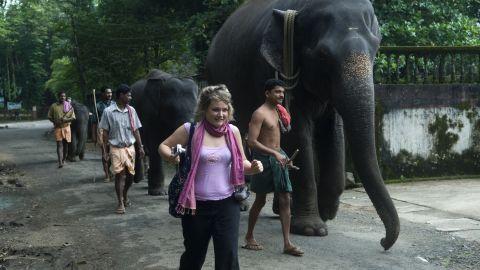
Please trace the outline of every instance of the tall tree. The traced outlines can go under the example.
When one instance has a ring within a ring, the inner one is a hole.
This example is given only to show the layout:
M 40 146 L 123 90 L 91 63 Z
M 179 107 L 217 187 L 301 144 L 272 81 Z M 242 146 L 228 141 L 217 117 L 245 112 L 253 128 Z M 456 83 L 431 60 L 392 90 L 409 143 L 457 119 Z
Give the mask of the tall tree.
M 38 103 L 41 101 L 43 85 L 47 78 L 46 67 L 44 64 L 45 56 L 47 52 L 46 41 L 46 35 L 48 27 L 48 15 L 41 2 L 32 0 L 11 4 L 6 12 L 3 13 L 3 28 L 8 30 L 1 31 L 3 35 L 1 45 L 0 61 L 5 63 L 4 70 L 0 70 L 1 81 L 3 82 L 5 96 L 12 101 L 21 99 L 27 107 Z

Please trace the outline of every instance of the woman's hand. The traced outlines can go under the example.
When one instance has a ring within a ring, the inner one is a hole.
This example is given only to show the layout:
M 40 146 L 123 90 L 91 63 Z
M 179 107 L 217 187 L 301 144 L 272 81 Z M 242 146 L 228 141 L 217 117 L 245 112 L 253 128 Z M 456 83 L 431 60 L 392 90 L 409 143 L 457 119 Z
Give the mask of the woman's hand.
M 163 159 L 168 162 L 173 164 L 177 164 L 181 161 L 180 160 L 179 156 L 174 156 L 172 153 L 172 147 L 173 147 L 178 144 L 182 145 L 186 145 L 188 141 L 188 135 L 189 135 L 185 129 L 186 128 L 182 125 L 172 134 L 164 141 L 160 144 L 158 148 L 158 152 Z
M 263 164 L 260 162 L 262 161 L 254 160 L 251 163 L 251 173 L 253 174 L 257 174 L 262 172 L 263 170 Z
M 180 160 L 180 156 L 179 155 L 175 155 L 175 156 L 171 154 L 167 160 L 167 162 L 168 162 L 174 165 L 179 164 Z

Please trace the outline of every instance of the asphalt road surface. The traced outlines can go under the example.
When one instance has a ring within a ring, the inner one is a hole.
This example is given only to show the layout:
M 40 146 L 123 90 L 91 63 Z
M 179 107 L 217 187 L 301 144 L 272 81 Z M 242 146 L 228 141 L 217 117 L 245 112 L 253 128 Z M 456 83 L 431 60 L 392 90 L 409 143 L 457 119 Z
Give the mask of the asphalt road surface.
M 90 145 L 84 161 L 69 163 L 62 169 L 57 169 L 54 139 L 44 135 L 51 128 L 47 120 L 10 125 L 0 131 L 0 269 L 177 269 L 183 247 L 180 220 L 168 216 L 168 198 L 147 196 L 146 181 L 133 185 L 130 197 L 133 204 L 124 215 L 114 214 L 116 200 L 112 183 L 103 183 L 102 171 L 99 150 Z M 442 231 L 424 222 L 401 218 L 401 232 L 397 243 L 386 253 L 378 243 L 385 233 L 383 225 L 368 201 L 362 204 L 351 203 L 353 194 L 350 190 L 345 196 L 336 219 L 329 222 L 329 235 L 325 237 L 309 237 L 293 235 L 291 240 L 305 251 L 305 255 L 299 258 L 282 254 L 282 239 L 279 219 L 271 212 L 271 197 L 260 217 L 255 232 L 256 238 L 264 247 L 264 251 L 250 251 L 239 248 L 240 264 L 242 269 L 450 269 L 480 269 L 480 245 L 478 241 L 460 237 L 447 231 Z M 243 243 L 248 214 L 243 211 L 241 218 L 239 242 Z M 213 247 L 209 247 L 204 269 L 213 269 Z

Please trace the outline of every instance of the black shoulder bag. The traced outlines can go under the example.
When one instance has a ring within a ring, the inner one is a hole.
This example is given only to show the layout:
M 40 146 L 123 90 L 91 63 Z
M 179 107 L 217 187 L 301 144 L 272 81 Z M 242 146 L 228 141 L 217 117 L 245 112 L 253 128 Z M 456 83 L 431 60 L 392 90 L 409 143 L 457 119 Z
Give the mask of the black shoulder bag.
M 184 184 L 187 179 L 190 170 L 191 164 L 191 143 L 194 131 L 195 131 L 195 123 L 191 123 L 190 126 L 188 142 L 186 152 L 180 154 L 180 161 L 176 173 L 172 179 L 168 189 L 169 210 L 169 214 L 175 218 L 179 218 L 184 215 L 177 213 L 176 208 L 178 204 L 178 200 L 181 193 L 184 187 Z

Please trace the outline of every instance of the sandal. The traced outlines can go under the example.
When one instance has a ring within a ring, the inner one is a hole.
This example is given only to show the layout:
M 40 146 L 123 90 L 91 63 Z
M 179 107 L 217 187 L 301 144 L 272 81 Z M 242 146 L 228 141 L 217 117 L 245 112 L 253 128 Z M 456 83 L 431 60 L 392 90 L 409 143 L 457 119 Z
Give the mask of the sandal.
M 250 242 L 247 241 L 245 245 L 242 246 L 242 248 L 250 250 L 257 251 L 263 250 L 263 246 L 259 244 L 254 240 Z
M 283 253 L 285 254 L 299 257 L 304 255 L 304 251 L 295 246 L 291 246 L 290 248 L 284 249 Z
M 116 214 L 125 214 L 125 209 L 123 205 L 118 207 L 117 208 L 115 211 Z

